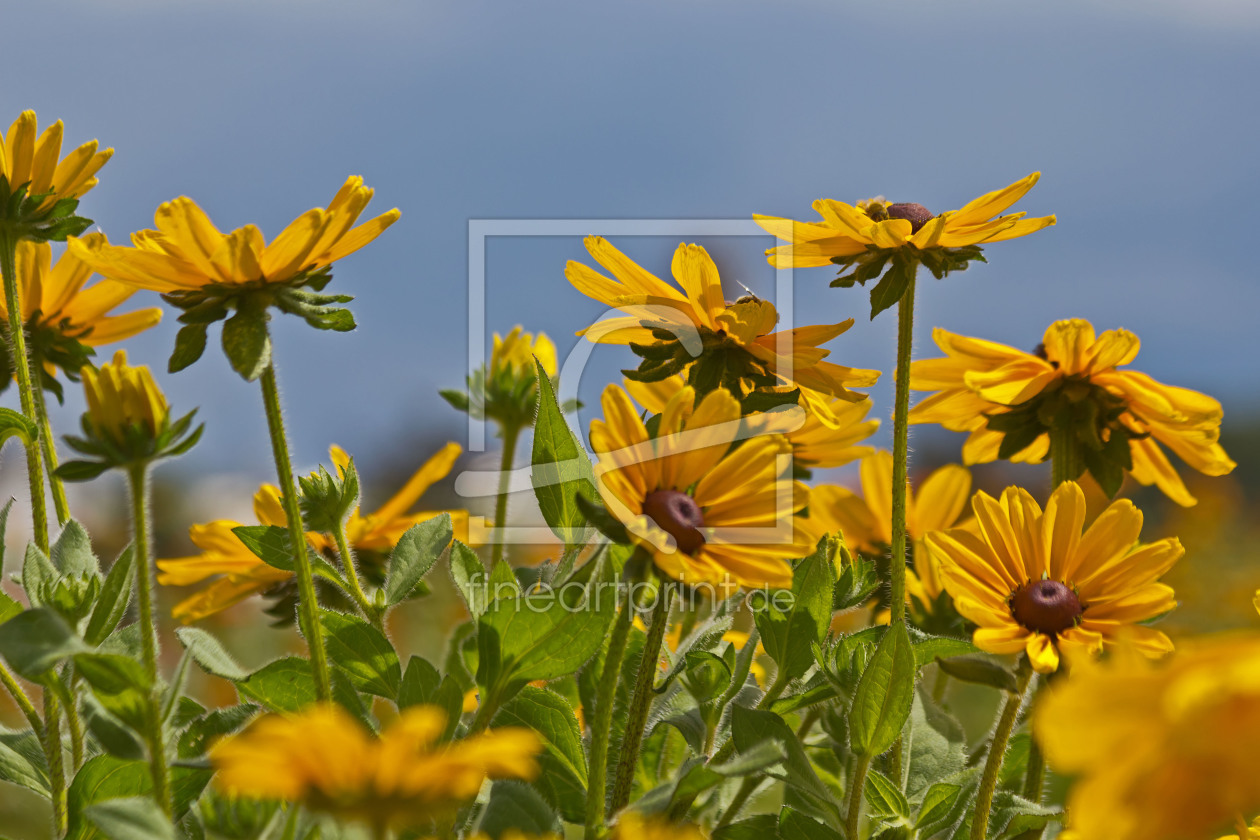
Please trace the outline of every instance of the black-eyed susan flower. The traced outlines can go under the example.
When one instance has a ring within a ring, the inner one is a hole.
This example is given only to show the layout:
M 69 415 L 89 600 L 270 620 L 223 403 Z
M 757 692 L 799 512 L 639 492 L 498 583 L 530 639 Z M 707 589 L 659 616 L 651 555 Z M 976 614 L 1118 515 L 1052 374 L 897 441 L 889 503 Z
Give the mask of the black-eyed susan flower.
M 1055 682 L 1036 704 L 1032 728 L 1051 767 L 1077 778 L 1067 796 L 1068 823 L 1076 840 L 1177 840 L 1213 837 L 1233 828 L 1244 838 L 1251 832 L 1241 818 L 1260 812 L 1260 774 L 1255 772 L 1256 755 L 1260 753 L 1260 636 L 1252 633 L 1187 641 L 1171 657 L 1153 665 L 1122 645 L 1107 661 L 1073 669 L 1069 678 Z
M 435 706 L 411 706 L 375 737 L 339 707 L 323 704 L 289 716 L 265 716 L 240 734 L 225 738 L 211 747 L 210 758 L 217 771 L 215 783 L 223 792 L 249 798 L 287 800 L 346 820 L 366 823 L 379 829 L 426 828 L 433 820 L 446 818 L 478 793 L 487 778 L 533 779 L 540 771 L 535 757 L 543 747 L 535 732 L 522 728 L 500 728 L 454 742 L 440 741 L 446 726 L 446 712 Z
M 28 110 L 21 113 L 0 141 L 0 222 L 16 239 L 61 240 L 80 233 L 90 225 L 91 221 L 73 215 L 78 199 L 98 184 L 96 174 L 112 156 L 113 148 L 99 151 L 96 139 L 83 144 L 62 159 L 63 125 L 59 119 L 40 134 L 35 111 Z
M 936 329 L 933 337 L 947 357 L 914 361 L 911 371 L 911 389 L 936 392 L 916 405 L 909 418 L 912 423 L 939 423 L 950 430 L 971 433 L 962 451 L 965 464 L 977 464 L 1001 458 L 1034 463 L 1051 455 L 1051 432 L 1062 428 L 1081 457 L 1077 475 L 1087 469 L 1109 495 L 1114 496 L 1127 470 L 1140 484 L 1155 485 L 1181 506 L 1196 503 L 1160 446 L 1166 446 L 1197 471 L 1214 476 L 1228 474 L 1235 466 L 1218 441 L 1223 411 L 1218 401 L 1197 392 L 1160 383 L 1143 373 L 1120 369 L 1134 360 L 1141 344 L 1135 334 L 1117 329 L 1097 335 L 1089 321 L 1074 319 L 1054 322 L 1045 332 L 1042 344 L 1033 353 Z
M 1021 237 L 1055 224 L 1056 217 L 1026 218 L 1026 212 L 1000 215 L 1025 195 L 1039 179 L 1040 173 L 1035 172 L 1003 189 L 982 195 L 956 210 L 935 214 L 918 203 L 891 203 L 881 198 L 860 201 L 856 206 L 828 199 L 819 199 L 812 205 L 821 218 L 815 222 L 798 222 L 790 219 L 753 214 L 756 222 L 771 234 L 789 243 L 766 251 L 771 264 L 779 268 L 812 267 L 833 264 L 850 273 L 841 275 L 832 285 L 850 286 L 880 276 L 891 262 L 892 269 L 872 294 L 873 316 L 899 300 L 918 263 L 927 267 L 938 280 L 951 271 L 965 269 L 971 260 L 983 258 L 981 245 Z M 882 289 L 886 282 L 897 288 Z
M 445 389 L 439 393 L 454 407 L 477 419 L 491 419 L 506 429 L 521 429 L 532 425 L 537 409 L 537 370 L 535 358 L 547 376 L 554 379 L 558 372 L 556 347 L 545 333 L 531 334 L 517 324 L 505 337 L 495 332 L 489 364 L 474 372 L 466 379 L 467 391 Z
M 645 360 L 637 371 L 626 375 L 648 383 L 686 371 L 689 383 L 700 396 L 719 386 L 740 395 L 753 388 L 791 381 L 833 397 L 854 401 L 866 398 L 848 389 L 873 385 L 880 372 L 851 368 L 824 361 L 829 352 L 820 346 L 851 328 L 852 319 L 837 324 L 794 328 L 789 334 L 772 332 L 779 319 L 774 305 L 749 294 L 728 304 L 716 265 L 702 246 L 681 244 L 674 254 L 672 269 L 677 287 L 666 283 L 639 266 L 601 237 L 588 237 L 584 243 L 594 259 L 613 275 L 614 280 L 574 260 L 567 264 L 565 275 L 581 293 L 627 314 L 607 319 L 579 332 L 593 342 L 627 344 Z
M 157 561 L 159 584 L 171 586 L 188 586 L 210 581 L 205 588 L 177 604 L 171 615 L 187 624 L 211 616 L 253 595 L 267 593 L 294 580 L 294 574 L 266 564 L 244 545 L 232 530 L 243 524 L 226 519 L 192 526 L 188 535 L 200 554 Z M 449 473 L 462 450 L 456 443 L 448 443 L 418 469 L 403 487 L 374 513 L 364 515 L 356 506 L 345 523 L 347 541 L 370 575 L 380 571 L 387 555 L 409 527 L 445 513 L 450 514 L 456 538 L 468 541 L 466 510 L 411 512 L 425 492 Z M 278 487 L 264 483 L 254 496 L 254 509 L 258 524 L 282 527 L 287 523 Z M 305 538 L 316 551 L 331 557 L 336 551 L 334 539 L 324 532 L 308 531 Z M 341 469 L 349 462 L 349 456 L 338 446 L 330 448 L 330 459 Z
M 1086 509 L 1085 497 L 1077 483 L 1068 481 L 1055 488 L 1044 512 L 1024 489 L 1010 486 L 998 500 L 978 491 L 972 501 L 978 532 L 962 529 L 929 532 L 924 539 L 940 567 L 941 576 L 958 612 L 978 626 L 972 641 L 983 650 L 1003 654 L 1025 652 L 1036 672 L 1047 673 L 1058 669 L 1062 655 L 1095 654 L 1123 633 L 1146 655 L 1159 656 L 1173 649 L 1167 635 L 1144 624 L 1177 606 L 1172 588 L 1156 581 L 1185 553 L 1178 539 L 1169 537 L 1149 544 L 1137 543 L 1144 516 L 1128 499 L 1113 502 L 1082 535 Z
M 790 479 L 791 445 L 780 435 L 756 436 L 731 449 L 741 427 L 739 402 L 723 388 L 710 392 L 697 406 L 693 389 L 683 388 L 667 403 L 653 434 L 649 433 L 625 390 L 611 384 L 603 393 L 604 419 L 591 422 L 591 444 L 598 457 L 596 482 L 609 511 L 625 525 L 633 540 L 649 551 L 662 575 L 689 583 L 709 582 L 720 586 L 785 587 L 793 576 L 787 559 L 807 555 L 814 545 L 794 514 L 808 503 L 808 488 Z
M 149 308 L 117 315 L 109 314 L 135 293 L 136 288 L 104 279 L 88 285 L 93 273 L 91 268 L 69 252 L 63 253 L 54 266 L 51 259 L 51 248 L 47 243 L 23 241 L 17 245 L 16 260 L 21 316 L 28 335 L 27 350 L 43 364 L 44 386 L 60 395 L 60 386 L 52 375 L 58 368 L 75 380 L 91 352 L 91 348 L 125 339 L 157 324 L 163 314 L 159 308 Z M 0 300 L 0 311 L 7 321 L 7 308 Z M 84 238 L 90 240 L 103 238 L 97 233 Z M 0 390 L 8 383 L 0 380 Z

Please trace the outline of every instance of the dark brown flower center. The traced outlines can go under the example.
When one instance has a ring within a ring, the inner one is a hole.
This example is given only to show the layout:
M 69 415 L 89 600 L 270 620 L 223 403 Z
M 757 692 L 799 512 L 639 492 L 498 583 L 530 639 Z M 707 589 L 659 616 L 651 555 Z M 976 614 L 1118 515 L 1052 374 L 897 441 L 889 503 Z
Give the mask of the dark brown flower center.
M 680 550 L 688 554 L 694 554 L 705 542 L 705 538 L 699 529 L 704 523 L 703 514 L 697 502 L 688 494 L 675 490 L 658 490 L 648 495 L 644 502 L 643 513 L 653 519 L 657 526 L 672 536 Z
M 1056 634 L 1074 626 L 1083 613 L 1083 608 L 1076 593 L 1064 583 L 1054 580 L 1040 580 L 1028 584 L 1017 591 L 1010 599 L 1012 613 L 1017 622 L 1028 629 L 1048 634 Z
M 887 206 L 887 215 L 893 219 L 902 219 L 910 221 L 912 226 L 912 232 L 918 232 L 926 222 L 933 218 L 933 214 L 922 205 L 917 203 L 895 203 Z

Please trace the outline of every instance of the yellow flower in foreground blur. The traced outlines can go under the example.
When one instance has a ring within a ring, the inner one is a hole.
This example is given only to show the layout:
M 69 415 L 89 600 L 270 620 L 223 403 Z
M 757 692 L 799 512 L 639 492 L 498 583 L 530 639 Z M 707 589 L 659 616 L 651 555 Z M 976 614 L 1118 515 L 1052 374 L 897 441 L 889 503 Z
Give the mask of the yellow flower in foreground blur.
M 1139 350 L 1139 338 L 1126 330 L 1111 330 L 1096 336 L 1089 321 L 1074 319 L 1052 323 L 1035 353 L 934 329 L 934 339 L 947 356 L 912 362 L 911 389 L 938 392 L 918 403 L 909 414 L 911 423 L 939 423 L 949 430 L 971 433 L 962 451 L 965 464 L 987 463 L 1001 457 L 1028 462 L 1044 461 L 1050 450 L 1049 423 L 1071 422 L 1088 469 L 1113 497 L 1123 468 L 1143 485 L 1155 485 L 1178 504 L 1189 506 L 1195 502 L 1159 445 L 1167 446 L 1189 465 L 1207 475 L 1226 475 L 1236 466 L 1218 442 L 1223 411 L 1218 401 L 1189 389 L 1164 385 L 1137 371 L 1117 369 L 1133 361 Z
M 789 243 L 766 251 L 771 264 L 778 268 L 824 266 L 874 250 L 897 249 L 911 247 L 920 251 L 960 248 L 1017 238 L 1056 224 L 1055 216 L 1026 219 L 1023 212 L 999 216 L 1027 193 L 1038 180 L 1041 173 L 1035 172 L 1003 189 L 982 195 L 958 209 L 934 215 L 920 204 L 892 203 L 877 199 L 860 202 L 855 206 L 828 199 L 819 199 L 812 205 L 822 218 L 816 222 L 799 222 L 788 219 L 754 214 L 755 221 L 769 233 Z
M 169 409 L 164 395 L 155 383 L 147 366 L 133 367 L 127 364 L 126 351 L 118 350 L 111 361 L 98 368 L 84 367 L 81 372 L 87 405 L 87 417 L 95 434 L 120 446 L 127 446 L 137 430 L 149 438 L 157 437 L 169 421 Z
M 634 540 L 652 552 L 656 566 L 668 577 L 694 584 L 704 581 L 719 585 L 786 587 L 793 576 L 787 560 L 809 554 L 814 545 L 793 515 L 808 503 L 808 488 L 783 476 L 790 468 L 790 444 L 780 435 L 755 436 L 729 451 L 740 427 L 740 406 L 734 397 L 722 388 L 711 392 L 695 407 L 695 392 L 687 386 L 671 399 L 660 416 L 657 436 L 651 438 L 625 390 L 610 384 L 602 396 L 604 419 L 592 421 L 590 439 L 598 460 L 596 482 L 609 511 L 626 526 Z
M 113 280 L 164 293 L 199 289 L 209 285 L 284 284 L 323 268 L 369 244 L 400 217 L 396 208 L 355 227 L 355 222 L 369 203 L 374 191 L 364 186 L 361 178 L 353 175 L 342 186 L 327 209 L 315 208 L 300 216 L 267 245 L 258 227 L 248 225 L 223 235 L 195 202 L 184 196 L 160 205 L 155 214 L 156 230 L 143 230 L 132 235 L 133 247 L 112 246 L 102 240 L 69 239 L 70 250 L 100 273 Z
M 1086 509 L 1085 497 L 1077 483 L 1068 481 L 1054 491 L 1044 512 L 1023 488 L 1009 487 L 997 501 L 982 491 L 975 494 L 972 502 L 979 534 L 963 529 L 929 532 L 924 539 L 940 566 L 941 576 L 958 612 L 979 626 L 972 641 L 985 651 L 1002 654 L 1026 652 L 1035 670 L 1045 674 L 1059 668 L 1060 654 L 1095 653 L 1124 633 L 1144 654 L 1156 656 L 1173 649 L 1166 634 L 1141 624 L 1176 607 L 1173 589 L 1156 581 L 1185 553 L 1177 538 L 1167 538 L 1148 544 L 1138 544 L 1143 515 L 1129 500 L 1114 501 L 1082 535 Z
M 35 112 L 27 109 L 12 123 L 6 135 L 0 138 L 0 176 L 6 178 L 11 191 L 28 184 L 27 196 L 35 196 L 51 192 L 50 196 L 40 203 L 40 211 L 50 208 L 59 200 L 69 198 L 78 199 L 98 184 L 95 173 L 110 159 L 114 150 L 110 148 L 98 152 L 98 142 L 93 140 L 79 146 L 62 160 L 60 156 L 63 137 L 63 125 L 60 119 L 39 134 Z
M 547 375 L 553 377 L 557 374 L 557 360 L 555 347 L 549 337 L 542 333 L 536 336 L 526 332 L 518 325 L 512 329 L 506 337 L 501 337 L 498 333 L 494 333 L 490 367 L 491 378 L 501 372 L 511 372 L 519 375 L 521 372 L 535 373 L 534 357 L 537 357 Z
M 1173 656 L 1153 666 L 1121 645 L 1110 661 L 1073 669 L 1069 678 L 1055 682 L 1037 702 L 1032 727 L 1051 767 L 1077 778 L 1067 798 L 1068 821 L 1077 840 L 1191 840 L 1214 837 L 1240 822 L 1239 816 L 1260 813 L 1260 774 L 1255 771 L 1260 749 L 1260 636 L 1253 633 L 1184 642 Z
M 239 735 L 226 737 L 210 749 L 210 758 L 217 771 L 215 782 L 226 793 L 252 798 L 289 800 L 343 819 L 364 822 L 384 830 L 424 826 L 435 818 L 446 817 L 476 795 L 487 778 L 533 779 L 540 770 L 534 756 L 543 748 L 537 734 L 525 728 L 502 728 L 445 744 L 438 741 L 446 726 L 445 712 L 435 706 L 411 706 L 376 738 L 338 706 L 315 706 L 293 715 L 263 717 Z
M 671 823 L 660 815 L 646 816 L 634 811 L 627 810 L 619 814 L 610 836 L 610 840 L 706 840 L 708 835 L 701 827 L 691 824 Z
M 719 377 L 728 390 L 735 390 L 729 379 L 757 378 L 757 386 L 791 381 L 849 402 L 866 398 L 847 389 L 874 385 L 880 372 L 857 369 L 822 361 L 830 353 L 819 346 L 850 329 L 853 319 L 837 324 L 794 328 L 787 334 L 772 332 L 779 318 L 773 304 L 750 295 L 727 304 L 716 265 L 702 246 L 681 244 L 675 252 L 671 269 L 679 289 L 650 274 L 601 237 L 589 237 L 584 241 L 592 256 L 617 279 L 611 279 L 580 263 L 569 261 L 564 274 L 581 293 L 626 313 L 625 317 L 610 318 L 579 332 L 593 342 L 663 347 L 676 339 L 679 345 L 670 375 L 690 363 L 707 364 L 707 357 L 722 357 L 724 367 Z M 663 330 L 673 338 L 659 338 L 654 330 Z
M 818 538 L 827 533 L 839 533 L 851 549 L 878 556 L 886 555 L 891 544 L 893 462 L 890 452 L 881 450 L 862 461 L 860 468 L 862 497 L 845 487 L 820 484 L 811 490 L 811 503 L 808 521 Z M 967 505 L 973 479 L 965 467 L 951 463 L 935 470 L 915 489 L 907 487 L 906 506 L 907 534 L 913 542 L 914 570 L 907 569 L 907 595 L 915 597 L 929 613 L 943 590 L 937 561 L 922 541 L 926 532 L 957 527 Z
M 800 406 L 805 412 L 804 421 L 796 428 L 782 433 L 792 445 L 795 465 L 806 469 L 839 467 L 874 453 L 874 448 L 856 445 L 872 435 L 879 428 L 879 420 L 865 420 L 870 408 L 870 401 L 850 402 L 835 398 L 799 386 L 801 394 Z M 661 414 L 669 400 L 686 385 L 682 375 L 675 375 L 656 382 L 647 383 L 626 379 L 623 384 L 626 390 L 641 407 L 653 414 Z M 746 414 L 744 420 L 760 432 L 771 430 L 769 424 L 762 428 L 758 423 L 761 413 Z
M 178 603 L 171 614 L 182 623 L 190 623 L 224 610 L 247 598 L 293 579 L 293 574 L 266 564 L 251 552 L 232 531 L 242 524 L 228 519 L 193 525 L 188 535 L 201 554 L 157 561 L 159 584 L 182 587 L 212 580 L 203 590 Z M 363 559 L 386 555 L 410 526 L 449 512 L 456 538 L 467 541 L 467 511 L 430 511 L 408 513 L 429 487 L 447 476 L 462 450 L 456 443 L 448 443 L 424 464 L 394 496 L 375 512 L 364 516 L 357 507 L 347 520 L 347 539 L 353 551 Z M 254 510 L 259 524 L 287 527 L 278 487 L 264 483 L 254 496 Z M 329 554 L 335 551 L 335 541 L 325 533 L 307 532 L 307 541 L 319 552 Z M 333 446 L 329 454 L 338 468 L 344 468 L 350 459 L 340 447 Z

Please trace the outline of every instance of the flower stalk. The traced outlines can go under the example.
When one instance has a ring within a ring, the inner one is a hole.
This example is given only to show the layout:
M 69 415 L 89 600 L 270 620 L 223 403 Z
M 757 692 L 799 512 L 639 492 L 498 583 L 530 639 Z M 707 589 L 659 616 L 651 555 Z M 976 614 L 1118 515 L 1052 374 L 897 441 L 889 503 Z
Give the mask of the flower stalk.
M 48 473 L 58 524 L 63 525 L 71 518 L 64 483 L 57 473 L 59 464 L 53 432 L 42 387 L 37 387 L 33 390 L 42 451 Z M 42 367 L 42 359 L 35 352 L 32 366 L 36 371 Z
M 596 706 L 592 725 L 588 767 L 588 783 L 584 840 L 595 840 L 604 827 L 607 797 L 606 772 L 614 702 L 632 621 L 633 607 L 628 592 L 612 628 L 596 695 Z
M 494 521 L 495 534 L 492 553 L 492 569 L 503 559 L 504 547 L 503 530 L 506 525 L 507 507 L 511 473 L 514 461 L 516 447 L 521 431 L 520 425 L 505 422 L 501 427 L 503 446 Z
M 340 521 L 334 531 L 334 535 L 337 547 L 350 587 L 352 597 L 364 615 L 378 629 L 384 631 L 381 612 L 373 606 L 366 596 L 359 576 L 353 551 L 348 542 L 344 520 Z
M 872 759 L 870 755 L 864 753 L 856 758 L 853 775 L 850 781 L 848 808 L 846 818 L 846 837 L 857 838 L 862 809 L 863 796 L 866 779 Z
M 1033 672 L 1028 656 L 1021 656 L 1016 675 L 1016 692 L 1008 692 L 992 737 L 982 775 L 970 831 L 970 840 L 985 840 L 993 800 L 999 775 L 1005 756 L 1009 739 L 1024 701 L 1027 688 Z
M 59 704 L 53 692 L 46 688 L 43 696 L 44 716 L 43 738 L 42 745 L 48 765 L 48 769 L 54 837 L 63 837 L 67 828 L 67 792 L 60 724 Z
M 909 413 L 909 387 L 913 337 L 914 302 L 916 286 L 913 268 L 908 284 L 898 304 L 898 329 L 895 383 L 891 541 L 891 558 L 889 571 L 891 623 L 905 622 L 906 576 L 908 437 Z

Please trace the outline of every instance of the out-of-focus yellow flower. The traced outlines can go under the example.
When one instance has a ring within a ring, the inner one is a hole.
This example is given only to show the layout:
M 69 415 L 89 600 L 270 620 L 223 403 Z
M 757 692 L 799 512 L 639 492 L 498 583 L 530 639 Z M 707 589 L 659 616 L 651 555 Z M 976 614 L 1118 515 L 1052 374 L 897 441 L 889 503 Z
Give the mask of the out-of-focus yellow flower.
M 190 527 L 190 539 L 203 553 L 191 556 L 157 561 L 159 584 L 184 587 L 212 580 L 206 588 L 176 605 L 171 614 L 183 623 L 190 623 L 222 611 L 246 598 L 292 579 L 293 574 L 266 564 L 249 550 L 232 531 L 242 523 L 228 520 L 219 520 Z M 396 494 L 374 513 L 364 516 L 357 507 L 346 522 L 347 540 L 354 552 L 361 554 L 387 554 L 410 527 L 446 512 L 451 516 L 455 537 L 464 541 L 468 540 L 467 512 L 458 510 L 408 513 L 428 488 L 448 474 L 462 450 L 456 443 L 448 443 L 424 464 Z M 254 496 L 254 509 L 259 524 L 285 527 L 287 522 L 278 487 L 264 483 Z M 324 533 L 307 532 L 307 541 L 318 551 L 328 554 L 335 551 L 335 540 Z M 330 456 L 338 468 L 344 468 L 350 458 L 340 447 L 332 446 Z
M 1161 442 L 1197 471 L 1214 476 L 1227 474 L 1236 466 L 1218 442 L 1223 411 L 1219 402 L 1201 393 L 1160 383 L 1145 374 L 1119 368 L 1133 361 L 1140 347 L 1138 337 L 1126 330 L 1113 330 L 1097 335 L 1088 320 L 1072 319 L 1055 322 L 1046 331 L 1038 351 L 1030 354 L 1002 344 L 952 334 L 942 329 L 934 329 L 934 339 L 947 357 L 912 362 L 911 389 L 936 392 L 916 405 L 909 416 L 912 423 L 939 423 L 949 430 L 971 433 L 962 451 L 966 464 L 987 463 L 998 458 L 1008 432 L 1005 425 L 1029 415 L 1018 431 L 1031 430 L 1031 435 L 1018 437 L 1017 451 L 1006 453 L 1013 461 L 1038 462 L 1049 456 L 1050 440 L 1046 423 L 1063 421 L 1039 417 L 1037 409 L 1080 406 L 1082 416 L 1092 418 L 1078 428 L 1079 447 L 1088 448 L 1091 436 L 1107 455 L 1111 439 L 1127 438 L 1128 446 L 1114 457 L 1130 459 L 1129 471 L 1140 484 L 1157 486 L 1176 503 L 1187 506 L 1196 503 L 1160 446 Z
M 1051 767 L 1077 778 L 1066 799 L 1069 823 L 1077 840 L 1179 840 L 1212 837 L 1241 821 L 1238 816 L 1260 812 L 1260 773 L 1256 773 L 1256 757 L 1260 752 L 1260 636 L 1253 633 L 1185 641 L 1174 655 L 1153 666 L 1122 644 L 1108 661 L 1074 668 L 1068 679 L 1056 681 L 1037 702 L 1032 727 Z
M 979 534 L 963 529 L 929 532 L 924 538 L 940 567 L 941 576 L 958 612 L 979 626 L 972 641 L 985 651 L 1002 654 L 1025 652 L 1037 672 L 1054 672 L 1060 665 L 1060 655 L 1094 654 L 1124 632 L 1141 652 L 1156 657 L 1173 649 L 1164 633 L 1142 624 L 1176 607 L 1173 589 L 1156 581 L 1185 553 L 1176 537 L 1147 544 L 1137 544 L 1144 516 L 1129 500 L 1116 501 L 1082 534 L 1086 512 L 1085 495 L 1074 481 L 1056 487 L 1044 512 L 1025 489 L 1010 486 L 998 500 L 978 491 L 972 501 Z
M 824 266 L 844 258 L 854 257 L 870 251 L 912 247 L 920 251 L 959 248 L 1018 238 L 1055 224 L 1056 217 L 1027 218 L 1024 212 L 999 216 L 1027 193 L 1038 180 L 1041 173 L 1035 172 L 1003 189 L 982 195 L 956 210 L 933 215 L 919 204 L 901 204 L 875 199 L 860 202 L 855 206 L 828 199 L 814 201 L 813 208 L 822 218 L 816 222 L 798 222 L 790 219 L 754 214 L 753 219 L 769 233 L 789 243 L 766 251 L 770 263 L 779 268 Z
M 554 344 L 545 334 L 540 333 L 535 337 L 532 333 L 523 332 L 523 328 L 517 324 L 504 338 L 494 333 L 490 367 L 492 377 L 502 372 L 510 372 L 519 376 L 523 371 L 532 374 L 536 372 L 534 359 L 535 355 L 548 376 L 554 377 L 557 372 L 557 356 Z
M 745 440 L 737 450 L 729 451 L 740 427 L 740 408 L 735 398 L 722 388 L 711 392 L 696 407 L 694 390 L 685 387 L 664 407 L 655 438 L 650 436 L 625 390 L 611 384 L 603 393 L 604 419 L 592 421 L 590 439 L 598 458 L 596 481 L 608 510 L 624 524 L 634 540 L 652 552 L 657 569 L 669 577 L 691 583 L 705 581 L 721 586 L 789 586 L 792 574 L 788 559 L 807 555 L 814 545 L 793 514 L 808 504 L 808 488 L 783 476 L 790 467 L 790 445 L 782 436 L 768 435 Z
M 854 401 L 866 398 L 848 389 L 873 385 L 879 377 L 879 371 L 857 369 L 822 361 L 830 353 L 819 346 L 850 329 L 853 319 L 837 324 L 794 328 L 789 334 L 771 332 L 779 319 L 773 304 L 750 295 L 727 305 L 716 265 L 702 246 L 681 244 L 674 254 L 672 269 L 678 289 L 646 271 L 601 237 L 589 237 L 584 241 L 589 252 L 615 279 L 609 278 L 582 264 L 571 260 L 566 267 L 566 277 L 582 293 L 606 305 L 624 311 L 627 316 L 607 319 L 577 333 L 599 343 L 657 345 L 665 343 L 652 332 L 660 328 L 677 337 L 689 358 L 699 356 L 703 344 L 708 350 L 742 350 L 752 372 L 785 382 L 792 381 L 834 397 Z
M 407 709 L 376 738 L 338 706 L 316 706 L 290 716 L 265 716 L 240 734 L 218 741 L 209 752 L 217 771 L 216 785 L 226 793 L 252 798 L 291 800 L 317 811 L 387 829 L 418 827 L 433 819 L 445 816 L 476 795 L 487 778 L 533 779 L 539 770 L 535 757 L 542 746 L 537 734 L 525 728 L 501 728 L 455 742 L 438 742 L 446 726 L 445 712 L 435 706 L 414 706 Z
M 1236 831 L 1218 838 L 1218 840 L 1260 840 L 1260 818 L 1256 818 L 1249 826 L 1241 819 L 1237 820 Z
M 848 488 L 832 485 L 818 485 L 812 489 L 808 522 L 819 538 L 827 533 L 839 533 L 851 549 L 873 555 L 885 555 L 891 543 L 893 461 L 890 452 L 881 449 L 860 464 L 861 497 Z M 970 472 L 960 465 L 950 464 L 935 470 L 915 489 L 907 486 L 906 503 L 907 533 L 913 544 L 914 570 L 907 570 L 907 597 L 914 596 L 928 612 L 943 590 L 938 562 L 922 540 L 927 532 L 957 527 L 971 527 L 970 522 L 959 523 L 966 510 L 972 482 Z
M 86 366 L 80 373 L 83 382 L 87 406 L 87 416 L 95 434 L 120 446 L 128 446 L 134 429 L 143 431 L 149 438 L 156 438 L 169 421 L 169 409 L 164 395 L 155 383 L 147 366 L 134 367 L 127 364 L 126 351 L 119 349 L 111 361 L 96 369 Z
M 694 824 L 672 823 L 660 816 L 645 816 L 633 811 L 626 810 L 620 814 L 610 836 L 610 840 L 705 840 L 709 836 L 702 828 Z
M 364 186 L 362 177 L 350 176 L 327 208 L 315 208 L 297 218 L 268 245 L 256 225 L 248 225 L 223 235 L 195 202 L 184 196 L 160 205 L 155 214 L 156 230 L 143 230 L 132 235 L 133 247 L 112 246 L 103 240 L 69 239 L 71 251 L 105 277 L 141 288 L 166 293 L 200 289 L 210 285 L 285 284 L 308 273 L 324 268 L 370 243 L 400 217 L 396 208 L 357 226 L 353 226 L 373 196 L 373 190 Z
M 78 199 L 98 184 L 95 173 L 110 159 L 114 151 L 111 147 L 99 152 L 97 140 L 86 142 L 60 160 L 64 124 L 59 119 L 42 133 L 38 133 L 37 116 L 32 109 L 21 113 L 0 140 L 0 175 L 6 178 L 12 191 L 26 184 L 29 197 L 52 192 L 39 206 L 40 211 L 50 208 L 58 201 L 67 198 Z

